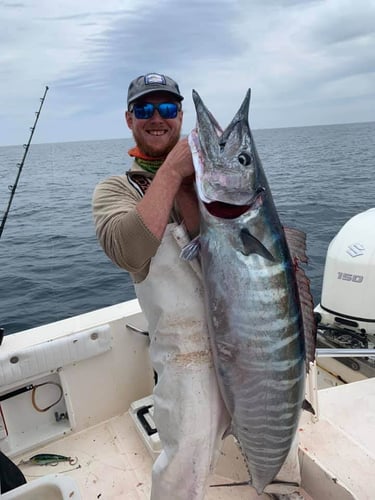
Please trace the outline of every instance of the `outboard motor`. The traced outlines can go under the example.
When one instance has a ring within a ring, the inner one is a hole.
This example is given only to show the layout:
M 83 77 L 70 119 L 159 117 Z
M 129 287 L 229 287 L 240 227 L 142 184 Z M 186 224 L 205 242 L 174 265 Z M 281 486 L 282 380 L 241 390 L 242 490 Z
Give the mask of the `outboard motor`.
M 331 242 L 328 248 L 324 272 L 321 302 L 315 309 L 318 321 L 323 325 L 339 329 L 347 329 L 362 333 L 375 334 L 375 208 L 371 208 L 353 217 L 344 225 Z
M 330 243 L 327 253 L 323 279 L 321 302 L 315 309 L 318 322 L 324 326 L 342 330 L 347 330 L 363 334 L 370 334 L 375 335 L 375 207 L 352 217 L 342 228 Z
M 323 278 L 321 302 L 315 309 L 315 315 L 318 326 L 317 346 L 321 347 L 358 348 L 375 348 L 375 207 L 352 217 L 342 228 L 330 243 L 327 253 Z M 375 377 L 375 358 L 341 358 L 336 359 L 344 364 L 368 377 Z

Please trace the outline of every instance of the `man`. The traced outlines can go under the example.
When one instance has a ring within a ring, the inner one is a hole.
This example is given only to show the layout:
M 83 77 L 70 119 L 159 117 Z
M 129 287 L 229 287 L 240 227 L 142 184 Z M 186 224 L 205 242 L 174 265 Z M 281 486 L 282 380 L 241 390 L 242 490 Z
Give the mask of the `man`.
M 141 76 L 131 82 L 128 92 L 128 109 L 125 116 L 127 124 L 132 131 L 136 146 L 128 152 L 134 159 L 131 170 L 123 175 L 111 177 L 98 185 L 94 193 L 93 208 L 97 234 L 104 251 L 115 263 L 129 272 L 133 279 L 136 293 L 149 324 L 151 361 L 159 377 L 154 392 L 154 417 L 163 448 L 153 467 L 151 500 L 200 500 L 204 499 L 209 474 L 214 467 L 223 434 L 230 421 L 219 392 L 212 362 L 204 313 L 202 286 L 199 267 L 196 262 L 188 263 L 179 258 L 181 248 L 199 231 L 199 212 L 193 185 L 194 170 L 187 139 L 179 140 L 183 115 L 181 104 L 183 97 L 176 82 L 167 76 L 154 73 Z
M 221 397 L 214 372 L 205 319 L 203 290 L 199 265 L 195 262 L 186 262 L 179 258 L 180 250 L 199 232 L 199 211 L 193 183 L 194 171 L 190 150 L 186 139 L 180 140 L 183 112 L 181 106 L 183 98 L 176 82 L 167 76 L 153 73 L 136 78 L 131 82 L 128 91 L 126 121 L 137 145 L 128 152 L 134 159 L 132 167 L 126 174 L 109 178 L 97 186 L 93 200 L 93 209 L 98 239 L 107 255 L 120 267 L 129 271 L 133 279 L 136 293 L 149 324 L 151 361 L 159 377 L 154 392 L 154 417 L 163 448 L 153 467 L 151 500 L 204 500 L 209 474 L 214 468 L 223 435 L 231 422 Z M 281 471 L 280 477 L 288 481 L 300 477 L 294 451 L 291 463 Z

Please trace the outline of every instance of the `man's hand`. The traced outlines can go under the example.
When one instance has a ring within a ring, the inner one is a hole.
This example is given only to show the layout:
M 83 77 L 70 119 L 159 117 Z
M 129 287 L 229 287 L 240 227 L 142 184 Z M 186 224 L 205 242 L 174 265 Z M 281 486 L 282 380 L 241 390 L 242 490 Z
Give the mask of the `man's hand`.
M 165 160 L 163 164 L 163 169 L 168 169 L 171 175 L 175 175 L 180 177 L 180 182 L 184 184 L 192 184 L 194 177 L 194 168 L 190 149 L 187 137 L 179 141 L 170 152 Z
M 176 201 L 188 231 L 192 233 L 196 231 L 196 228 L 199 222 L 199 215 L 197 201 L 193 186 L 194 170 L 191 153 L 187 138 L 184 138 L 178 142 L 170 152 L 165 160 L 158 170 L 151 184 L 143 198 L 138 203 L 136 209 L 143 222 L 156 237 L 161 240 L 169 220 L 171 211 L 174 203 Z

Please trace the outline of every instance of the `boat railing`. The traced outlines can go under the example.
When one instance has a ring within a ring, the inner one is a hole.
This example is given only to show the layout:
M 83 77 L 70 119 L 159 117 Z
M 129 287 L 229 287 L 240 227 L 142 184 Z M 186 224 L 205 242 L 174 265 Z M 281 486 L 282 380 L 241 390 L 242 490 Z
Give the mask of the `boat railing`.
M 348 348 L 316 348 L 316 358 L 322 357 L 337 358 L 364 358 L 375 357 L 375 349 L 370 349 L 360 348 L 356 349 Z M 316 423 L 319 419 L 318 383 L 318 367 L 315 359 L 315 362 L 310 364 L 310 369 L 308 374 L 306 387 L 307 391 L 307 397 L 315 412 L 312 416 L 312 421 Z
M 319 357 L 366 357 L 375 356 L 375 349 L 368 349 L 360 348 L 356 349 L 346 348 L 316 348 L 316 356 Z

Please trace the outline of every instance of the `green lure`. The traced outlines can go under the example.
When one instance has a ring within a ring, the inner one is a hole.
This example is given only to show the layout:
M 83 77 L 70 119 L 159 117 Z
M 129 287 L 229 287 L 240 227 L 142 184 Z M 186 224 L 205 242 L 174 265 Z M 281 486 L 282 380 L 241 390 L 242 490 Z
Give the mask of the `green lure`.
M 59 464 L 57 463 L 63 462 L 67 462 L 71 465 L 75 465 L 78 461 L 77 457 L 69 457 L 62 455 L 57 454 L 41 453 L 42 454 L 37 454 L 25 461 L 22 459 L 19 465 L 31 464 L 32 465 L 48 465 L 55 466 Z

